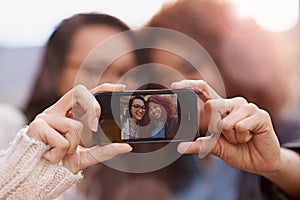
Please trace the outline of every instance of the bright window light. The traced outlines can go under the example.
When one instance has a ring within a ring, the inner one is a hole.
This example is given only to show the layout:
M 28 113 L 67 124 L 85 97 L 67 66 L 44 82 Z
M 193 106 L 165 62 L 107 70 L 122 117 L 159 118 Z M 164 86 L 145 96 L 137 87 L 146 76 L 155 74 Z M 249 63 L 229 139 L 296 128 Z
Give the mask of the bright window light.
M 255 19 L 256 23 L 260 25 L 271 31 L 286 31 L 292 28 L 297 24 L 299 16 L 299 0 L 230 0 L 237 5 L 238 14 L 242 16 L 249 16 Z

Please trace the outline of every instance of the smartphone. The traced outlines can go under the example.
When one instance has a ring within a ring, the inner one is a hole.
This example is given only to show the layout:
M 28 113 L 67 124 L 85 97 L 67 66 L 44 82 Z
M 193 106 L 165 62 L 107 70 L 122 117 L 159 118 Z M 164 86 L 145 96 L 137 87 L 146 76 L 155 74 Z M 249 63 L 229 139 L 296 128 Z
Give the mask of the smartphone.
M 165 89 L 161 90 L 140 90 L 120 92 L 105 92 L 97 93 L 94 95 L 101 107 L 101 115 L 99 121 L 98 132 L 93 132 L 92 137 L 93 145 L 112 143 L 146 143 L 169 142 L 191 141 L 199 136 L 199 118 L 197 102 L 198 98 L 196 92 L 191 89 L 182 89 L 178 90 Z

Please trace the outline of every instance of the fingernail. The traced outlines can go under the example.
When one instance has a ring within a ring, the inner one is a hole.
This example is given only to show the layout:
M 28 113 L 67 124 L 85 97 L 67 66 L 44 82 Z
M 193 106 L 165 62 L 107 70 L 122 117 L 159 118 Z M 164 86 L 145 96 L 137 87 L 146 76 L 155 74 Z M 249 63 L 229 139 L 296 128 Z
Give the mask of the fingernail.
M 124 144 L 119 143 L 115 144 L 117 148 L 122 152 L 119 153 L 126 153 L 131 151 L 134 149 L 128 144 Z
M 132 147 L 129 145 L 125 145 L 127 146 L 123 146 L 122 150 L 125 152 L 129 152 L 132 151 Z
M 125 89 L 126 87 L 126 85 L 122 84 L 116 84 L 116 87 L 118 87 L 122 89 Z
M 91 125 L 91 130 L 95 132 L 97 132 L 98 128 L 99 119 L 96 117 L 92 120 Z
M 180 143 L 178 146 L 178 152 L 182 154 L 184 154 L 190 146 L 190 143 L 186 142 L 182 142 L 184 143 Z
M 182 87 L 182 84 L 179 82 L 174 82 L 171 84 L 171 88 L 178 88 Z
M 204 158 L 207 154 L 208 156 L 208 153 L 206 152 L 199 152 L 198 157 L 200 159 Z
M 171 83 L 171 88 L 176 87 L 176 83 L 178 82 L 175 82 Z
M 173 84 L 175 85 L 172 85 L 173 87 L 178 88 L 183 88 L 188 86 L 188 84 L 186 80 L 182 80 L 178 82 L 174 82 Z

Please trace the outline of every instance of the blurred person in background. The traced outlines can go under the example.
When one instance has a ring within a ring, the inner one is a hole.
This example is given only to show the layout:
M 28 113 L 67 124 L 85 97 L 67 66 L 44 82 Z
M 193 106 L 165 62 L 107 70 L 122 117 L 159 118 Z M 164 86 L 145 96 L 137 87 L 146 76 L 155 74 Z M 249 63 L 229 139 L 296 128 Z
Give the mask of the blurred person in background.
M 72 87 L 77 80 L 80 68 L 83 62 L 92 50 L 98 45 L 110 37 L 124 31 L 130 30 L 127 25 L 111 16 L 101 14 L 91 13 L 89 14 L 79 14 L 63 21 L 57 28 L 51 36 L 46 46 L 44 59 L 41 66 L 41 72 L 34 89 L 32 98 L 25 112 L 29 120 L 34 118 L 37 114 L 56 100 L 66 91 Z M 195 170 L 191 170 L 194 166 L 185 164 L 185 157 L 160 170 L 153 172 L 138 174 L 134 174 L 118 171 L 102 164 L 87 168 L 84 172 L 85 177 L 80 184 L 66 192 L 59 198 L 64 199 L 124 199 L 133 198 L 140 199 L 142 195 L 146 199 L 152 199 L 158 195 L 163 199 L 169 199 L 172 188 L 176 188 L 175 190 L 181 190 L 188 186 L 188 182 L 183 180 L 189 180 Z M 134 53 L 128 53 L 115 60 L 104 73 L 101 78 L 100 82 L 118 82 L 119 78 L 136 64 L 137 60 Z M 99 60 L 94 64 L 83 69 L 83 77 L 80 82 L 89 88 L 98 81 L 98 70 L 102 71 L 105 66 L 96 63 L 106 62 L 106 55 L 120 47 L 120 43 L 115 47 L 111 47 L 101 54 L 99 54 Z M 179 181 L 169 181 L 171 175 L 173 179 Z M 176 154 L 176 148 L 174 144 L 174 151 Z M 144 150 L 144 147 L 139 148 Z
M 158 27 L 169 28 L 173 25 L 178 26 L 178 30 L 186 34 L 194 39 L 207 49 L 221 72 L 226 88 L 226 93 L 232 97 L 241 96 L 251 99 L 249 101 L 257 104 L 270 112 L 272 116 L 280 117 L 279 113 L 284 106 L 285 99 L 288 95 L 285 81 L 280 64 L 282 60 L 278 56 L 278 52 L 274 52 L 273 40 L 270 33 L 266 32 L 256 25 L 253 21 L 246 19 L 239 21 L 231 6 L 218 1 L 179 1 L 174 4 L 164 7 L 145 27 Z M 86 191 L 88 196 L 94 199 L 151 199 L 155 198 L 168 199 L 262 199 L 264 195 L 270 199 L 289 195 L 272 185 L 267 179 L 231 167 L 218 158 L 211 156 L 199 161 L 197 157 L 192 155 L 184 155 L 168 166 L 153 172 L 138 174 L 131 174 L 122 172 L 103 165 L 101 169 L 96 171 L 90 182 L 86 182 Z M 155 50 L 150 52 L 150 59 L 146 59 L 145 63 L 161 63 L 179 71 L 187 79 L 202 79 L 201 75 L 186 61 L 167 52 Z M 247 78 L 250 72 L 255 73 L 244 82 L 230 83 L 230 77 L 237 74 L 233 72 L 230 73 L 221 68 L 226 62 L 222 59 L 230 58 L 237 53 L 233 47 L 237 47 L 239 55 L 235 58 L 241 59 L 234 65 L 228 63 L 228 67 L 247 67 L 237 71 L 244 72 Z M 299 145 L 297 135 L 298 124 L 293 122 L 293 126 L 288 125 L 291 129 L 296 128 L 291 135 L 280 139 L 282 145 L 291 149 L 297 149 Z M 260 53 L 244 44 L 242 37 L 248 36 L 249 43 L 265 49 Z M 218 18 L 229 20 L 232 29 L 224 30 L 224 24 L 219 24 Z M 220 87 L 214 78 L 214 73 L 205 80 L 211 82 L 215 89 Z M 263 64 L 268 72 L 268 79 L 264 79 L 264 72 L 256 74 Z M 192 49 L 186 49 L 187 54 L 197 57 L 197 52 L 192 52 Z M 155 42 L 161 40 L 160 35 L 150 35 Z M 161 20 L 167 23 L 162 25 L 153 25 L 157 20 Z M 201 123 L 203 129 L 206 123 L 202 113 Z M 275 82 L 279 84 L 277 89 L 270 88 Z M 179 41 L 174 40 L 170 42 L 176 46 Z M 229 55 L 222 54 L 222 48 L 226 50 Z M 193 37 L 186 32 L 188 31 L 195 32 Z M 276 134 L 285 133 L 276 128 Z M 158 76 L 162 71 L 156 71 L 153 75 Z M 203 45 L 196 37 L 203 38 Z M 199 6 L 194 3 L 205 2 Z M 199 14 L 203 15 L 200 19 L 196 18 Z M 294 157 L 295 151 L 289 151 Z M 196 22 L 203 25 L 195 26 Z M 208 67 L 202 70 L 210 71 Z M 279 93 L 283 98 L 277 98 Z M 118 182 L 112 177 L 117 177 Z M 247 35 L 242 33 L 254 33 Z M 263 87 L 266 91 L 261 92 Z M 244 71 L 245 69 L 254 71 Z M 229 77 L 225 76 L 227 72 Z
M 274 128 L 283 149 L 287 150 L 287 155 L 297 152 L 299 156 L 300 138 L 300 124 L 299 120 L 282 114 L 284 110 L 286 101 L 289 97 L 289 82 L 284 69 L 285 63 L 280 51 L 280 47 L 275 35 L 258 26 L 254 21 L 248 18 L 240 18 L 236 13 L 234 6 L 227 2 L 215 0 L 211 1 L 201 0 L 180 0 L 174 3 L 167 4 L 146 23 L 144 27 L 154 27 L 167 28 L 187 35 L 203 46 L 216 64 L 224 82 L 227 98 L 239 96 L 243 97 L 269 112 L 274 123 Z M 273 181 L 274 184 L 258 175 L 226 168 L 221 161 L 212 157 L 197 161 L 199 169 L 196 178 L 190 180 L 195 184 L 184 192 L 186 199 L 282 199 L 299 195 L 293 190 L 289 190 L 288 185 L 285 181 Z M 209 71 L 209 66 L 200 65 L 197 69 L 183 57 L 164 50 L 153 49 L 149 51 L 147 63 L 159 63 L 171 67 L 181 73 L 188 79 L 204 79 L 218 90 L 220 82 L 214 79 L 214 75 L 203 77 L 200 70 Z M 144 40 L 160 43 L 168 42 L 175 46 L 178 41 L 166 40 L 161 35 L 148 35 Z M 186 51 L 186 57 L 198 57 L 201 63 L 201 55 L 188 48 L 182 51 Z M 222 174 L 231 173 L 231 179 L 223 180 L 229 177 L 217 175 L 215 170 L 216 166 L 221 166 Z M 201 118 L 200 123 L 204 123 L 205 119 Z M 202 134 L 206 132 L 202 125 Z M 225 182 L 220 187 L 219 182 Z M 300 158 L 296 156 L 296 161 Z
M 45 48 L 45 52 L 40 69 L 40 73 L 36 80 L 36 83 L 32 91 L 32 96 L 25 111 L 25 113 L 29 121 L 33 119 L 37 114 L 57 100 L 60 96 L 73 87 L 76 82 L 78 83 L 76 79 L 81 78 L 81 82 L 90 89 L 98 84 L 99 76 L 106 66 L 101 66 L 110 58 L 110 53 L 126 45 L 130 48 L 131 43 L 125 39 L 115 46 L 111 46 L 107 51 L 101 53 L 98 60 L 90 63 L 80 69 L 84 61 L 91 51 L 98 45 L 114 35 L 129 30 L 129 27 L 122 21 L 112 16 L 106 14 L 92 13 L 81 13 L 73 16 L 62 21 L 50 37 Z M 101 82 L 116 82 L 120 76 L 136 64 L 135 54 L 126 54 L 114 60 L 103 74 Z M 114 68 L 114 73 L 109 72 L 109 67 Z
M 50 37 L 45 48 L 45 52 L 40 69 L 40 75 L 36 78 L 36 83 L 32 91 L 32 96 L 25 111 L 28 121 L 31 121 L 39 113 L 59 99 L 66 91 L 70 90 L 73 86 L 79 82 L 90 89 L 101 83 L 108 82 L 117 82 L 123 74 L 136 65 L 136 55 L 130 52 L 112 60 L 111 53 L 116 52 L 121 48 L 126 48 L 131 49 L 132 42 L 130 38 L 121 38 L 115 46 L 110 46 L 102 52 L 97 53 L 95 60 L 88 59 L 84 64 L 84 61 L 88 56 L 98 45 L 103 43 L 113 36 L 129 30 L 127 25 L 116 17 L 107 14 L 95 13 L 82 13 L 63 20 L 55 30 Z M 79 191 L 76 186 L 66 193 L 60 198 L 65 198 L 70 199 L 74 197 L 77 199 L 81 198 L 86 199 L 86 192 L 85 181 L 89 176 L 94 177 L 93 168 L 85 170 L 86 177 L 78 187 Z M 96 188 L 94 192 L 100 192 Z M 104 65 L 109 62 L 109 66 Z M 94 168 L 97 170 L 99 166 Z
M 72 190 L 64 196 L 70 199 L 70 195 L 77 199 L 85 199 L 89 198 L 96 199 L 139 199 L 142 197 L 145 199 L 152 199 L 159 196 L 160 199 L 186 199 L 193 195 L 194 187 L 193 180 L 200 180 L 193 177 L 198 174 L 199 166 L 195 164 L 196 160 L 191 156 L 184 156 L 170 165 L 160 170 L 143 174 L 133 174 L 121 172 L 110 168 L 105 165 L 98 165 L 85 171 L 86 177 L 81 183 L 77 193 Z M 73 87 L 75 81 L 74 78 L 80 65 L 76 65 L 77 67 L 73 68 L 74 64 L 71 68 L 65 69 L 66 75 L 61 77 L 62 72 L 54 75 L 45 75 L 40 79 L 45 81 L 51 77 L 54 78 L 47 83 L 57 86 L 62 82 L 68 83 L 65 80 L 69 74 L 72 79 L 71 83 Z M 227 171 L 230 167 L 221 164 L 214 168 L 214 172 L 216 176 L 220 175 L 227 176 L 227 179 L 220 178 L 222 186 L 223 185 L 229 182 L 234 182 L 237 176 L 230 176 L 237 172 Z M 116 72 L 113 67 L 111 72 L 112 72 L 103 77 L 111 82 L 115 82 L 119 79 L 109 78 L 111 74 L 114 77 L 119 77 L 133 66 L 135 65 L 127 61 L 116 67 Z M 230 193 L 227 199 L 232 199 L 235 195 L 235 189 L 223 188 L 223 198 L 226 194 Z M 91 49 L 95 47 L 98 43 L 95 43 L 89 51 L 82 52 L 71 58 L 85 58 Z M 53 58 L 52 61 L 57 62 L 61 61 L 68 57 L 66 53 L 64 54 L 58 54 L 59 58 Z M 84 50 L 83 46 L 89 41 L 91 41 L 92 36 L 85 36 L 84 42 L 80 47 Z M 208 170 L 211 165 L 202 165 L 201 171 Z M 207 190 L 211 190 L 211 188 L 202 190 L 204 196 L 208 194 Z M 68 36 L 73 35 L 72 34 L 72 29 L 69 29 Z M 56 92 L 62 90 L 57 87 L 54 87 Z M 208 178 L 212 173 L 203 174 Z M 128 63 L 133 65 L 126 67 Z M 61 40 L 64 41 L 70 41 L 68 37 L 68 40 Z M 51 53 L 56 53 L 59 51 L 55 51 Z M 51 98 L 56 95 L 50 95 Z M 70 71 L 76 72 L 72 74 Z M 48 95 L 47 101 L 50 99 Z M 223 173 L 224 169 L 227 173 Z M 205 188 L 206 183 L 203 182 Z M 56 65 L 61 67 L 63 65 Z M 90 78 L 92 76 L 85 76 Z M 72 42 L 75 40 L 73 37 Z M 65 43 L 60 41 L 59 43 Z M 63 45 L 64 47 L 69 45 Z M 53 80 L 57 78 L 57 81 Z M 35 91 L 39 91 L 37 88 Z M 41 90 L 46 91 L 47 89 Z

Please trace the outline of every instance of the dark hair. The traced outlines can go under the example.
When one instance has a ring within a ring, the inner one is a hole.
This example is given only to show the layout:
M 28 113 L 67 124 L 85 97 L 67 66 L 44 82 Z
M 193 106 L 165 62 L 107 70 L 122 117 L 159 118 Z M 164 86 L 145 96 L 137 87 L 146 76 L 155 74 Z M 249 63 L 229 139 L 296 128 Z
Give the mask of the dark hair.
M 136 96 L 132 96 L 129 101 L 128 106 L 129 114 L 131 119 L 132 115 L 131 108 L 134 100 L 137 99 L 142 100 L 144 104 L 145 105 L 146 105 L 146 101 L 145 100 L 142 96 L 138 95 Z
M 125 23 L 118 19 L 112 16 L 106 14 L 96 13 L 84 13 L 80 14 L 77 14 L 73 16 L 62 21 L 50 37 L 46 45 L 44 56 L 43 60 L 41 64 L 41 70 L 40 75 L 36 81 L 31 99 L 29 100 L 27 108 L 25 109 L 25 113 L 27 117 L 30 121 L 40 112 L 51 105 L 58 100 L 59 96 L 57 91 L 60 73 L 62 72 L 65 60 L 65 58 L 71 47 L 72 40 L 77 31 L 86 26 L 91 25 L 99 25 L 103 24 L 117 28 L 121 31 L 126 31 L 130 29 Z

